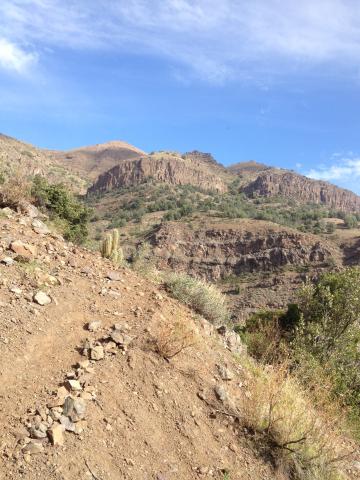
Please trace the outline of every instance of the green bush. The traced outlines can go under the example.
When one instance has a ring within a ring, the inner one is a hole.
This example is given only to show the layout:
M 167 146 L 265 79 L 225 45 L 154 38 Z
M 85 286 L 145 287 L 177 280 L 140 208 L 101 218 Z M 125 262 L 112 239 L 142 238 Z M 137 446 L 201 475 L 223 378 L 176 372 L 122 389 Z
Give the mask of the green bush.
M 226 304 L 225 296 L 213 285 L 209 284 L 204 281 L 194 278 L 182 273 L 171 273 L 164 276 L 164 284 L 171 295 L 183 303 L 187 305 L 203 316 L 213 324 L 220 325 L 228 322 L 230 316 Z
M 74 197 L 67 187 L 61 184 L 49 184 L 45 178 L 37 175 L 33 180 L 31 194 L 36 205 L 47 210 L 52 220 L 59 220 L 64 221 L 58 223 L 63 225 L 63 234 L 66 239 L 78 243 L 83 243 L 86 239 L 88 235 L 88 230 L 87 226 L 90 218 L 90 210 Z

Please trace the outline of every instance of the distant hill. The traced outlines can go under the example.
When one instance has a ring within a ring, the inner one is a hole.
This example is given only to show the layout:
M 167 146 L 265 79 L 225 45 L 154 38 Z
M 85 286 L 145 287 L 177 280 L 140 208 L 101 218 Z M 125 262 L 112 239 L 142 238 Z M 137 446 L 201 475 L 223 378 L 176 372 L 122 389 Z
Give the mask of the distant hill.
M 51 156 L 60 164 L 76 173 L 85 177 L 90 181 L 95 181 L 99 175 L 109 170 L 116 165 L 124 160 L 135 159 L 146 156 L 145 152 L 123 141 L 112 141 L 105 143 L 76 149 L 64 152 L 60 151 L 52 152 Z

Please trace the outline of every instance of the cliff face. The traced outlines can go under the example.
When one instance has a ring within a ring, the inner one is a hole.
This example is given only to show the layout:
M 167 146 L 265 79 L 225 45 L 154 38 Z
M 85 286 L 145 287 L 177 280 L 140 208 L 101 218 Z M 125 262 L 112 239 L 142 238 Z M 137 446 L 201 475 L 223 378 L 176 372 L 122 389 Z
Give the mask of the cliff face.
M 227 189 L 225 182 L 217 175 L 206 169 L 201 160 L 192 160 L 174 155 L 164 155 L 159 154 L 142 157 L 139 159 L 124 161 L 114 167 L 100 176 L 94 184 L 89 188 L 88 193 L 101 193 L 121 187 L 136 185 L 142 183 L 147 179 L 154 179 L 158 181 L 174 185 L 182 185 L 189 184 L 207 190 L 223 192 Z
M 183 271 L 213 281 L 240 274 L 254 272 L 271 272 L 276 270 L 280 267 L 295 265 L 321 266 L 330 260 L 334 261 L 341 260 L 338 251 L 332 246 L 320 242 L 316 236 L 301 233 L 291 229 L 260 221 L 245 220 L 232 224 L 216 224 L 194 228 L 184 224 L 180 225 L 172 222 L 162 224 L 158 231 L 154 233 L 150 240 L 154 248 L 154 253 L 160 267 Z
M 305 203 L 309 202 L 319 204 L 323 204 L 331 208 L 338 209 L 347 212 L 353 212 L 360 211 L 360 197 L 352 192 L 323 181 L 313 180 L 303 176 L 291 172 L 271 171 L 260 175 L 252 182 L 241 189 L 245 194 L 252 197 L 259 196 L 269 197 L 278 195 L 292 198 Z

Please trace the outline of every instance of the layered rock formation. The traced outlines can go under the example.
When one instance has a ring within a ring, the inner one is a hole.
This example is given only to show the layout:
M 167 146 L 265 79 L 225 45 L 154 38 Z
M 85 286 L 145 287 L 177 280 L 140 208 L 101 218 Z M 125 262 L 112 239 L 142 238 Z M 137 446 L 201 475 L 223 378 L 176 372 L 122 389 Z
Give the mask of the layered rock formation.
M 247 195 L 252 197 L 261 196 L 269 197 L 276 196 L 285 196 L 306 203 L 322 204 L 334 209 L 338 209 L 347 212 L 355 212 L 360 211 L 360 197 L 351 191 L 344 189 L 323 181 L 315 180 L 287 171 L 271 170 L 260 175 L 252 182 L 241 189 Z
M 245 273 L 273 271 L 286 266 L 320 266 L 330 262 L 340 262 L 340 255 L 336 248 L 320 241 L 318 237 L 262 221 L 242 220 L 240 222 L 216 224 L 194 228 L 186 224 L 181 225 L 173 222 L 162 224 L 150 239 L 154 249 L 154 253 L 160 268 L 165 269 L 169 268 L 178 271 L 183 271 L 213 281 Z
M 200 159 L 195 160 L 187 158 L 183 158 L 175 154 L 159 154 L 144 156 L 138 159 L 127 161 L 123 161 L 108 171 L 101 175 L 88 191 L 89 194 L 106 192 L 117 188 L 136 185 L 150 179 L 174 185 L 184 185 L 189 184 L 205 190 L 210 190 L 220 192 L 226 191 L 227 187 L 225 182 L 217 175 L 211 172 Z

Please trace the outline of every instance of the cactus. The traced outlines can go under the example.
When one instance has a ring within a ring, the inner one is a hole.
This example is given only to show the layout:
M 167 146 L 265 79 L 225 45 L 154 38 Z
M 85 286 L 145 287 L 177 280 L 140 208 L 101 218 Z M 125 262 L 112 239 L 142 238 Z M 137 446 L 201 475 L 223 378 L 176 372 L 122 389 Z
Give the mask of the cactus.
M 102 257 L 107 258 L 111 260 L 117 264 L 121 263 L 123 260 L 123 252 L 119 244 L 119 231 L 115 228 L 111 233 L 107 234 L 101 244 L 100 250 Z

